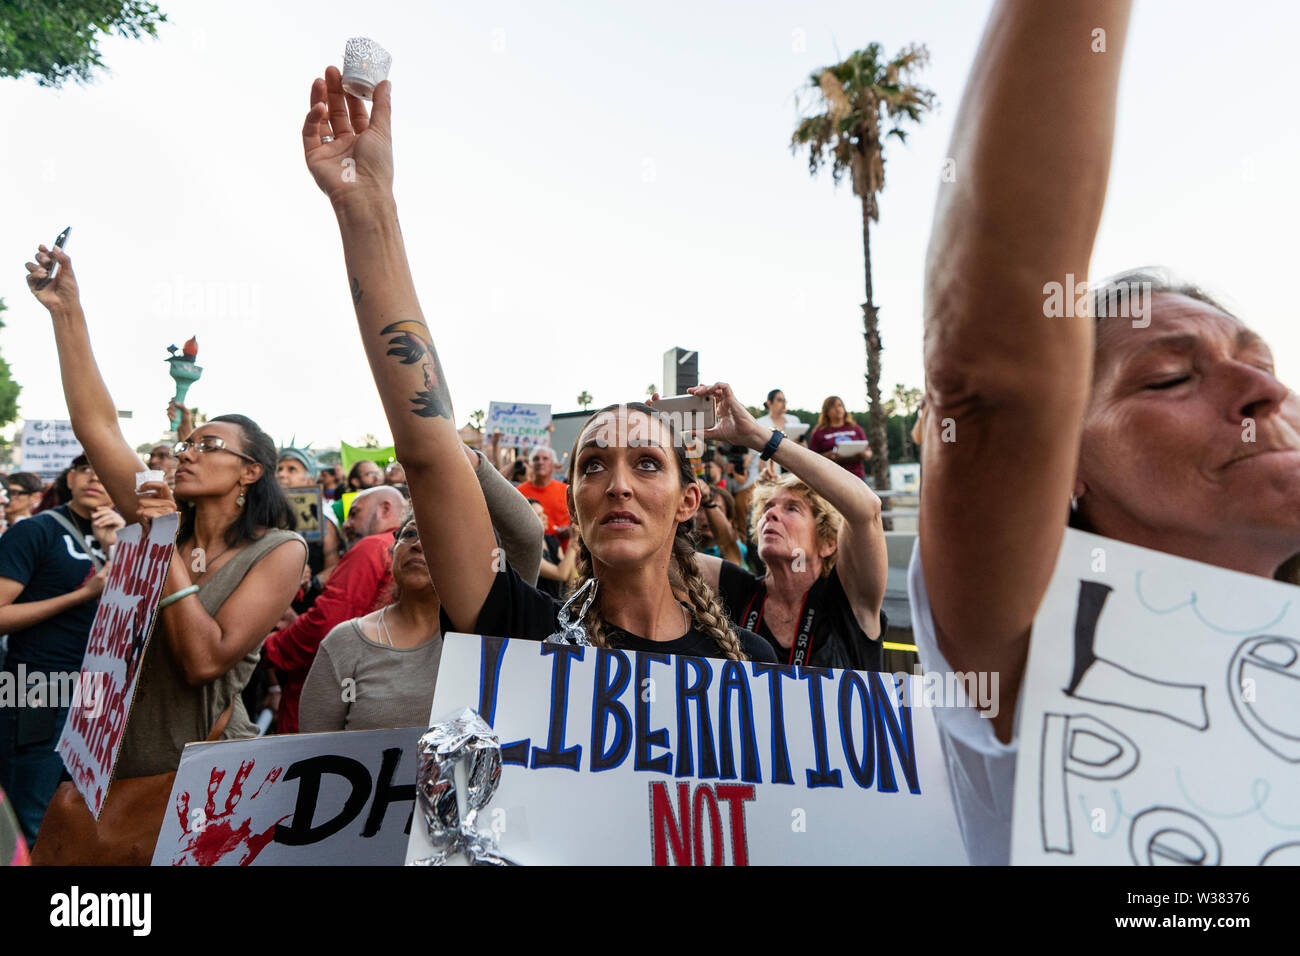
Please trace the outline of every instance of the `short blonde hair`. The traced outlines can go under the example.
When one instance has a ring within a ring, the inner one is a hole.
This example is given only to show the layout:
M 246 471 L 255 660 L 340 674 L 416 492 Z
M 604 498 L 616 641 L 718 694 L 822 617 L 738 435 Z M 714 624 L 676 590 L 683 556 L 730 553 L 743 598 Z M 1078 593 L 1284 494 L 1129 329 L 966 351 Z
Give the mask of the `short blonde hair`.
M 817 541 L 837 547 L 839 534 L 843 521 L 842 515 L 825 499 L 792 473 L 788 472 L 773 480 L 762 480 L 755 485 L 750 507 L 750 532 L 752 537 L 757 538 L 757 526 L 763 512 L 773 497 L 781 491 L 789 491 L 802 497 L 808 505 L 814 518 Z M 821 576 L 828 576 L 836 563 L 837 551 L 833 551 L 823 562 Z

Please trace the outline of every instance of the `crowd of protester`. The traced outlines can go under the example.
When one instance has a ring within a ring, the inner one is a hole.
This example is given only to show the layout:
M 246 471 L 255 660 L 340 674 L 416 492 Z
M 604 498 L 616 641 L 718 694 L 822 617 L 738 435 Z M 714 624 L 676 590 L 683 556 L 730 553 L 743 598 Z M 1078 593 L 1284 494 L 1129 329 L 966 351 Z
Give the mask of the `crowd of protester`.
M 388 84 L 376 89 L 372 116 L 342 89 L 334 67 L 313 84 L 304 134 L 307 167 L 337 212 L 358 323 L 399 459 L 326 466 L 305 448 L 277 447 L 253 419 L 233 413 L 199 423 L 180 405 L 177 434 L 140 455 L 126 443 L 93 356 L 70 257 L 42 246 L 28 267 L 36 296 L 52 315 L 67 406 L 84 453 L 51 483 L 24 471 L 7 477 L 0 549 L 0 631 L 8 635 L 3 668 L 45 675 L 78 669 L 118 529 L 179 509 L 181 529 L 109 801 L 139 812 L 90 817 L 53 751 L 67 710 L 0 708 L 0 784 L 37 856 L 59 862 L 136 860 L 187 741 L 418 725 L 429 716 L 443 634 L 453 631 L 542 640 L 574 622 L 596 646 L 862 670 L 908 669 L 884 658 L 887 558 L 880 499 L 866 481 L 867 436 L 837 395 L 824 397 L 815 427 L 795 421 L 781 389 L 770 390 L 757 419 L 724 383 L 690 389 L 713 402 L 717 423 L 695 437 L 650 401 L 613 404 L 591 414 L 570 449 L 504 447 L 500 432 L 471 449 L 458 433 L 432 331 L 424 327 L 395 217 Z M 928 387 L 912 440 L 926 448 L 928 479 L 908 583 L 921 662 L 931 670 L 1001 671 L 1005 690 L 997 720 L 938 714 L 967 848 L 976 862 L 1007 861 L 1014 748 L 1012 721 L 1032 623 L 1067 524 L 1252 574 L 1273 576 L 1300 547 L 1297 477 L 1275 459 L 1236 469 L 1222 489 L 1201 487 L 1193 448 L 1244 413 L 1260 421 L 1278 451 L 1300 449 L 1298 399 L 1276 379 L 1266 345 L 1198 288 L 1134 274 L 1155 289 L 1152 323 L 1181 337 L 1154 368 L 1127 323 L 1007 323 L 1008 312 L 1041 308 L 1041 275 L 1086 274 L 1109 158 L 1119 57 L 1092 57 L 1060 42 L 1018 52 L 994 45 L 971 83 L 986 109 L 961 111 L 953 151 L 975 167 L 1016 172 L 968 177 L 941 197 L 926 282 L 943 307 L 927 312 Z M 1085 15 L 1006 2 L 993 18 L 1048 38 L 1104 20 L 1122 44 L 1127 6 L 1110 0 Z M 286 493 L 319 488 L 320 513 L 301 525 Z M 394 350 L 388 316 L 407 315 L 424 331 Z M 1067 86 L 1041 82 L 1065 56 L 1077 81 Z M 340 158 L 353 158 L 362 189 L 340 178 Z M 136 493 L 135 475 L 147 466 L 165 475 Z M 1015 457 L 1022 479 L 1007 484 L 1000 462 Z M 1042 218 L 1012 195 L 1064 213 Z M 967 438 L 938 439 L 952 424 Z M 58 279 L 36 289 L 57 261 Z M 1038 124 L 1019 124 L 1028 103 Z

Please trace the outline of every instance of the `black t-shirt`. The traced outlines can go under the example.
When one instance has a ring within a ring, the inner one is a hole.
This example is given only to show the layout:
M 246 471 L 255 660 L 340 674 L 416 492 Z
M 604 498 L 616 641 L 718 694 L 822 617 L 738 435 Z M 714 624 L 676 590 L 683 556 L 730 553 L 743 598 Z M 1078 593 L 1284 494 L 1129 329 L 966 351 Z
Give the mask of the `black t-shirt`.
M 476 622 L 475 633 L 488 636 L 542 640 L 559 630 L 558 617 L 561 602 L 525 583 L 509 565 L 505 563 L 501 572 L 497 574 Z M 652 641 L 611 626 L 605 631 L 608 645 L 621 650 L 653 652 L 705 658 L 724 658 L 723 654 L 713 638 L 693 627 L 680 638 L 669 641 Z M 743 652 L 751 661 L 776 662 L 776 657 L 767 641 L 748 631 L 736 628 Z M 441 628 L 443 633 L 456 631 L 444 609 L 441 613 Z
M 562 561 L 558 537 L 551 535 L 544 535 L 543 557 L 548 561 L 557 565 Z M 537 584 L 537 588 L 544 593 L 556 599 L 564 598 L 564 583 L 539 577 Z
M 881 611 L 881 639 L 871 640 L 859 625 L 838 575 L 838 568 L 833 568 L 829 575 L 814 584 L 810 594 L 816 593 L 814 607 L 804 607 L 804 614 L 813 613 L 812 631 L 806 666 L 875 671 L 882 669 L 882 643 L 887 624 L 885 616 Z M 790 663 L 796 647 L 785 648 L 780 645 L 767 626 L 762 613 L 766 590 L 763 579 L 728 561 L 723 561 L 719 573 L 719 594 L 731 620 L 741 627 L 752 621 L 751 627 L 768 642 L 780 661 Z
M 72 535 L 48 513 L 42 513 L 16 523 L 0 537 L 0 576 L 24 584 L 23 590 L 14 603 L 19 604 L 57 597 L 77 589 L 95 573 L 95 565 Z M 68 609 L 27 629 L 11 632 L 5 666 L 12 670 L 21 662 L 31 671 L 72 671 L 80 669 L 99 599 L 94 599 Z M 95 556 L 102 561 L 108 559 L 91 533 L 91 523 L 64 505 L 55 509 L 78 527 Z

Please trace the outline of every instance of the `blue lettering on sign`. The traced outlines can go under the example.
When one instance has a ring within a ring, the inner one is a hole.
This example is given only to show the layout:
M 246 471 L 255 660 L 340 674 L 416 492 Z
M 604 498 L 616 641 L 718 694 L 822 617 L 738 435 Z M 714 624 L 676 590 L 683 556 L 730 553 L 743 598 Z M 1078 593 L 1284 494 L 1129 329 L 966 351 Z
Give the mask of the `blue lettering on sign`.
M 790 766 L 785 728 L 783 699 L 780 681 L 782 677 L 794 679 L 796 669 L 790 665 L 776 663 L 756 662 L 751 665 L 755 677 L 764 673 L 768 675 L 771 722 L 772 776 L 771 783 L 794 784 Z
M 708 693 L 712 675 L 711 665 L 707 659 L 677 656 L 677 687 L 678 753 L 676 777 L 692 777 L 692 739 L 689 708 L 691 700 L 696 703 L 696 729 L 700 755 L 698 777 L 702 779 L 716 778 L 718 774 L 709 710 Z M 694 671 L 695 679 L 692 683 L 686 676 L 687 667 Z
M 631 752 L 634 771 L 703 779 L 736 779 L 738 755 L 740 779 L 747 783 L 763 783 L 754 709 L 756 688 L 749 679 L 765 675 L 770 733 L 770 782 L 794 785 L 784 707 L 784 680 L 806 681 L 814 767 L 804 769 L 807 788 L 844 787 L 843 773 L 832 764 L 826 708 L 829 699 L 849 777 L 860 788 L 885 793 L 899 793 L 898 774 L 907 782 L 906 793 L 921 794 L 910 708 L 891 693 L 879 674 L 752 662 L 749 675 L 741 661 L 720 662 L 715 703 L 710 703 L 715 661 L 650 652 L 627 653 L 610 647 L 594 651 L 589 770 L 599 772 L 623 766 Z M 539 643 L 539 653 L 552 659 L 546 747 L 533 747 L 528 738 L 501 745 L 503 763 L 581 771 L 583 745 L 565 741 L 573 661 L 584 662 L 584 647 Z M 482 638 L 479 712 L 490 725 L 494 723 L 507 639 Z M 676 693 L 669 705 L 676 714 L 676 747 L 666 727 L 652 727 L 651 704 L 657 699 L 654 664 L 672 666 L 671 677 L 664 675 L 662 693 Z
M 534 747 L 531 765 L 533 769 L 544 767 L 562 767 L 575 771 L 579 769 L 582 748 L 579 744 L 566 749 L 563 744 L 567 719 L 569 663 L 574 659 L 583 660 L 584 648 L 580 646 L 546 643 L 542 644 L 542 655 L 553 655 L 550 720 L 547 747 L 542 749 Z
M 667 728 L 649 730 L 651 699 L 655 696 L 653 679 L 649 677 L 650 663 L 668 664 L 670 655 L 658 653 L 636 652 L 636 681 L 635 724 L 636 746 L 634 765 L 635 770 L 651 770 L 667 774 L 671 772 L 671 758 L 667 753 L 652 758 L 649 751 L 652 746 L 666 748 L 670 746 Z
M 626 655 L 620 651 L 601 647 L 596 653 L 596 684 L 593 696 L 591 750 L 591 770 L 595 772 L 616 768 L 624 762 L 630 750 L 631 738 L 631 719 L 626 707 L 618 701 L 630 682 L 631 665 Z M 614 725 L 614 738 L 607 750 L 604 745 L 607 736 L 606 727 L 612 718 Z M 614 664 L 614 674 L 610 674 L 610 665 Z
M 830 768 L 822 693 L 821 680 L 832 677 L 831 670 L 824 668 L 800 667 L 798 677 L 808 682 L 810 710 L 815 752 L 816 768 L 806 770 L 807 784 L 810 789 L 829 786 L 838 788 L 842 786 L 840 770 Z
M 742 764 L 742 778 L 745 782 L 756 783 L 761 782 L 758 769 L 757 748 L 749 680 L 740 662 L 728 660 L 723 666 L 719 695 L 719 729 L 721 776 L 725 779 L 736 779 L 731 734 L 731 699 L 733 695 L 739 698 L 738 714 L 740 721 Z
M 482 637 L 479 702 L 478 713 L 491 726 L 495 724 L 495 716 L 500 670 L 509 639 Z M 502 762 L 526 766 L 530 742 L 529 738 L 501 745 Z

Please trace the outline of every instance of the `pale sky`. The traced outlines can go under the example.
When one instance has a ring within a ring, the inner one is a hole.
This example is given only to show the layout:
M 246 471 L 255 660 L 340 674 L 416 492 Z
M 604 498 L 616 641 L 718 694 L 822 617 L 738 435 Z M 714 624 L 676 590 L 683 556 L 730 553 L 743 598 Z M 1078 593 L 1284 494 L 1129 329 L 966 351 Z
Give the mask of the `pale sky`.
M 50 91 L 29 81 L 0 80 L 5 132 L 0 145 L 0 293 L 9 305 L 0 348 L 22 386 L 21 413 L 28 418 L 66 418 L 48 317 L 26 290 L 22 263 L 66 226 L 97 356 L 133 444 L 160 436 L 171 389 L 164 349 L 197 333 L 204 375 L 189 399 L 209 414 L 234 411 L 251 415 L 277 440 L 328 445 L 389 433 L 356 332 L 334 217 L 303 165 L 300 135 L 311 79 L 339 60 L 348 36 L 369 35 L 392 52 L 398 206 L 422 304 L 449 379 L 459 425 L 490 401 L 547 402 L 566 412 L 585 388 L 598 404 L 643 398 L 671 345 L 700 350 L 703 381 L 727 380 L 750 405 L 780 386 L 793 406 L 815 408 L 832 391 L 865 409 L 860 212 L 847 183 L 836 189 L 787 148 L 796 117 L 794 94 L 811 71 L 875 40 L 891 53 L 910 41 L 927 43 L 933 60 L 923 77 L 941 103 L 903 146 L 889 142 L 880 222 L 873 227 L 873 273 L 885 349 L 882 389 L 921 384 L 921 285 L 925 246 L 956 107 L 990 3 L 978 1 L 722 3 L 284 3 L 160 0 L 170 20 L 156 41 L 107 40 L 102 50 L 111 70 L 89 86 Z M 1300 327 L 1284 281 L 1294 270 L 1293 228 L 1300 204 L 1292 179 L 1300 125 L 1292 104 L 1298 8 L 1264 1 L 1152 0 L 1138 5 L 1124 72 L 1115 160 L 1092 275 L 1160 263 L 1218 293 L 1272 344 L 1284 380 L 1300 382 Z

